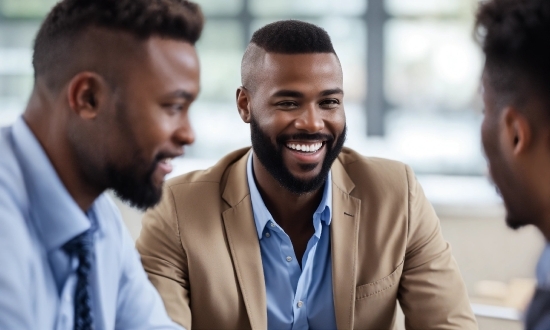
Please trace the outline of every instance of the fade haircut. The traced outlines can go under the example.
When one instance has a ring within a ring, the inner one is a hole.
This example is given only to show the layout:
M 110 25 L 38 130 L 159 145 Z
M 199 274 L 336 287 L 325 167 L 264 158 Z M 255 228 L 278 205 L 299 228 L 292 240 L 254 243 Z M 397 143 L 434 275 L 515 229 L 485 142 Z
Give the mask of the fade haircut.
M 297 20 L 283 20 L 268 24 L 256 31 L 253 35 L 245 53 L 241 65 L 241 73 L 242 85 L 250 89 L 255 85 L 254 73 L 256 65 L 265 53 L 294 54 L 323 53 L 329 53 L 336 54 L 329 36 L 325 30 L 313 24 Z
M 323 29 L 313 24 L 296 20 L 284 20 L 271 23 L 261 28 L 254 33 L 250 42 L 271 53 L 293 54 L 316 53 L 335 53 L 331 40 L 327 32 Z
M 491 0 L 481 4 L 476 19 L 476 35 L 486 56 L 485 73 L 489 83 L 498 96 L 497 107 L 501 108 L 508 104 L 520 107 L 531 97 L 535 95 L 546 102 L 546 106 L 550 105 L 550 0 Z
M 54 7 L 43 22 L 34 43 L 33 65 L 35 73 L 35 79 L 44 75 L 49 86 L 53 89 L 58 88 L 70 78 L 68 72 L 72 62 L 78 62 L 80 54 L 78 54 L 79 41 L 85 38 L 86 32 L 95 28 L 117 33 L 123 32 L 137 41 L 143 41 L 153 36 L 184 41 L 194 45 L 199 38 L 204 24 L 204 17 L 199 6 L 191 2 L 183 0 L 62 0 Z M 100 52 L 105 51 L 100 46 L 96 44 L 96 50 Z

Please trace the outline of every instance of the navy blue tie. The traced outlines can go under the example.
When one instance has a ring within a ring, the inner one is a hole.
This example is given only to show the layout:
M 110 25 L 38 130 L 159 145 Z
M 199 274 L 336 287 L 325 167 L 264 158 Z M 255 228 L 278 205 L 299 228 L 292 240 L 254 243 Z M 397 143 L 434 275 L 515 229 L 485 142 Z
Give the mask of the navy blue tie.
M 93 241 L 91 232 L 89 230 L 72 239 L 63 246 L 63 250 L 70 256 L 78 257 L 79 263 L 76 271 L 77 277 L 77 283 L 75 292 L 74 307 L 74 330 L 89 330 L 93 329 L 93 319 L 91 310 L 90 282 L 89 278 L 91 271 L 93 253 Z

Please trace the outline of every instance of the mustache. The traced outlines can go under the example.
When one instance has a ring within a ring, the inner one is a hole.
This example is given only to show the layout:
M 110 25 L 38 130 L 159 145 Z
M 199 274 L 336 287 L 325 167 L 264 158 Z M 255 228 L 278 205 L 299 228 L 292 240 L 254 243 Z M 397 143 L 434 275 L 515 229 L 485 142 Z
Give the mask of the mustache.
M 304 133 L 298 133 L 294 134 L 285 134 L 278 136 L 276 140 L 278 144 L 284 144 L 288 141 L 292 140 L 296 140 L 309 141 L 307 140 L 316 141 L 325 141 L 328 143 L 334 141 L 334 136 L 328 134 L 316 133 L 312 134 Z

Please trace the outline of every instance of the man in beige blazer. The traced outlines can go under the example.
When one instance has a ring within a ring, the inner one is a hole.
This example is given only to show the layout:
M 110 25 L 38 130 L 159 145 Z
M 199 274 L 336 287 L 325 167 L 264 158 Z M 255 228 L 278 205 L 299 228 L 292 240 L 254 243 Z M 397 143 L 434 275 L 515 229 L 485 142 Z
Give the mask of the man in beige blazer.
M 405 314 L 406 326 L 410 329 L 473 329 L 477 327 L 457 265 L 440 231 L 439 221 L 410 168 L 400 162 L 364 157 L 343 146 L 346 128 L 343 101 L 342 70 L 329 38 L 325 31 L 314 25 L 297 21 L 281 21 L 267 25 L 255 33 L 243 59 L 242 70 L 242 85 L 237 92 L 237 105 L 242 119 L 251 125 L 252 147 L 238 150 L 226 156 L 210 169 L 186 174 L 166 183 L 162 202 L 146 214 L 137 246 L 150 279 L 160 292 L 170 316 L 188 329 L 250 329 L 283 328 L 291 329 L 326 328 L 391 329 L 394 325 L 397 300 Z

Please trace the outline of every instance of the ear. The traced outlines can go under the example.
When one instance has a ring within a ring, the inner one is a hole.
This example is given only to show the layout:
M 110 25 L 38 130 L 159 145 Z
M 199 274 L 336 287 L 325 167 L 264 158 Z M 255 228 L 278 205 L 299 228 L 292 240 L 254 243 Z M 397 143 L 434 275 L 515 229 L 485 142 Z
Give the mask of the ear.
M 81 72 L 72 78 L 68 85 L 67 96 L 70 109 L 77 115 L 85 119 L 94 119 L 97 115 L 102 104 L 106 99 L 108 87 L 106 81 L 98 74 L 91 72 Z
M 242 119 L 245 123 L 250 123 L 251 119 L 250 108 L 250 98 L 249 91 L 244 88 L 242 86 L 237 89 L 236 94 L 236 101 L 238 110 L 240 115 Z
M 513 107 L 509 107 L 504 109 L 503 108 L 502 120 L 504 127 L 502 139 L 501 143 L 505 144 L 503 147 L 510 150 L 513 155 L 516 156 L 526 152 L 530 147 L 533 141 L 533 130 L 526 116 Z

